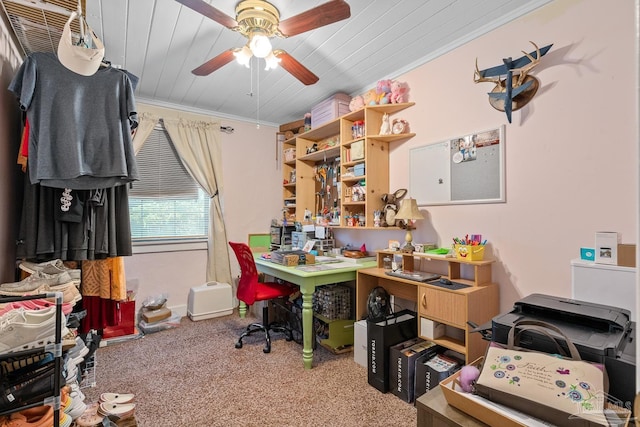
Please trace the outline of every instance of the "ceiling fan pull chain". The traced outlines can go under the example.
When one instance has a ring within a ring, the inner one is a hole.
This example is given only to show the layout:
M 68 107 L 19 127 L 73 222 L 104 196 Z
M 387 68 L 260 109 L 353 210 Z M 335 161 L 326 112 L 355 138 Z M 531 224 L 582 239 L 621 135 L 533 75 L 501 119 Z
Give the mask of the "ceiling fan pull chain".
M 260 87 L 259 78 L 259 66 L 256 66 L 256 90 L 257 94 L 256 99 L 257 100 L 256 127 L 258 130 L 260 127 L 259 117 L 260 109 L 260 103 L 259 94 L 260 90 L 259 85 Z M 258 58 L 255 58 L 256 62 L 259 61 Z

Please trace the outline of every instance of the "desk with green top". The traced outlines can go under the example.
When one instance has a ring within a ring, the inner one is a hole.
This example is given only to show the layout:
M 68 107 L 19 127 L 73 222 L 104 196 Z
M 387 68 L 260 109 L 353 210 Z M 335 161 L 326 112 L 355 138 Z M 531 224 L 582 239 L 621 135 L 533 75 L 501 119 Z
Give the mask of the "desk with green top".
M 333 264 L 320 264 L 324 270 L 310 272 L 294 267 L 288 267 L 263 259 L 258 255 L 255 260 L 257 270 L 261 273 L 299 285 L 302 296 L 302 320 L 303 342 L 303 362 L 306 369 L 312 368 L 313 356 L 313 320 L 312 297 L 317 286 L 356 280 L 357 269 L 374 267 L 377 262 L 354 263 L 344 262 Z

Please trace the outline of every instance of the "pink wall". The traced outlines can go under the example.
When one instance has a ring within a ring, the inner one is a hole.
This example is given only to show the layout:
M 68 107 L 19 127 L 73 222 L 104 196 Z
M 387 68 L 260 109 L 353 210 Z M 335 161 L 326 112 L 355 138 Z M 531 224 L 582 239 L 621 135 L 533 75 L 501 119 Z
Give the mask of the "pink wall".
M 409 187 L 408 158 L 410 148 L 506 124 L 506 204 L 495 204 L 422 207 L 430 219 L 419 222 L 414 241 L 437 241 L 447 245 L 453 236 L 479 232 L 490 241 L 490 251 L 496 259 L 493 278 L 501 286 L 501 308 L 508 311 L 515 300 L 534 292 L 569 297 L 571 292 L 570 259 L 579 258 L 580 246 L 593 247 L 595 231 L 619 231 L 625 243 L 636 243 L 638 177 L 637 88 L 634 2 L 616 2 L 615 6 L 596 0 L 553 2 L 396 79 L 408 82 L 415 106 L 404 114 L 417 136 L 408 142 L 396 144 L 391 153 L 391 189 Z M 531 51 L 530 39 L 540 46 L 553 43 L 551 50 L 532 73 L 541 80 L 541 88 L 530 104 L 513 114 L 513 124 L 508 123 L 505 115 L 489 106 L 486 94 L 493 85 L 473 82 L 474 62 L 477 56 L 480 68 L 498 65 L 504 56 L 518 57 L 522 50 Z
M 212 117 L 219 120 L 223 126 L 232 126 L 234 130 L 233 134 L 221 133 L 223 164 L 223 196 L 222 200 L 228 239 L 232 241 L 246 241 L 248 233 L 261 233 L 268 232 L 271 218 L 279 216 L 282 203 L 281 183 L 282 175 L 281 169 L 276 163 L 276 128 L 267 124 L 261 124 L 259 128 L 254 123 L 229 119 Z M 178 252 L 163 252 L 138 254 L 125 258 L 126 277 L 128 281 L 137 283 L 137 294 L 138 308 L 146 297 L 162 294 L 168 294 L 168 306 L 185 315 L 190 287 L 202 285 L 206 282 L 207 253 L 204 249 Z M 162 116 L 162 110 L 138 102 L 139 111 L 153 110 Z M 236 276 L 240 273 L 236 259 L 231 255 L 232 276 Z M 172 114 L 179 114 L 179 109 L 173 109 Z

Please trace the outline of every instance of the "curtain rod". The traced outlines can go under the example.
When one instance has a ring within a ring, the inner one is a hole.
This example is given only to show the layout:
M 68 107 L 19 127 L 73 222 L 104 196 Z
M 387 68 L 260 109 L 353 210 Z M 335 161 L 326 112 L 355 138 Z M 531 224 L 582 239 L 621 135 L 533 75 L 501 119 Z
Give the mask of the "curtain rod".
M 220 126 L 220 131 L 225 133 L 230 134 L 234 133 L 235 129 L 231 126 Z M 158 120 L 163 121 L 163 117 Z

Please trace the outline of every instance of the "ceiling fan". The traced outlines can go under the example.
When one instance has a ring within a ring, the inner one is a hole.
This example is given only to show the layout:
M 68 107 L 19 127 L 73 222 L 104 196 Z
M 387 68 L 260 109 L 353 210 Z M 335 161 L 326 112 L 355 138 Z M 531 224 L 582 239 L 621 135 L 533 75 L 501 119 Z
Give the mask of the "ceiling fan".
M 276 7 L 264 0 L 244 0 L 239 2 L 236 7 L 236 18 L 234 19 L 202 0 L 175 0 L 180 3 L 232 30 L 244 35 L 248 40 L 247 44 L 241 48 L 232 48 L 211 59 L 193 70 L 193 74 L 201 76 L 208 75 L 235 59 L 240 63 L 249 66 L 249 62 L 252 56 L 265 59 L 267 69 L 275 68 L 279 62 L 284 69 L 306 85 L 316 84 L 319 78 L 294 58 L 283 50 L 277 49 L 273 50 L 270 41 L 272 37 L 276 36 L 285 38 L 306 32 L 350 17 L 350 6 L 343 0 L 333 0 L 282 21 Z

